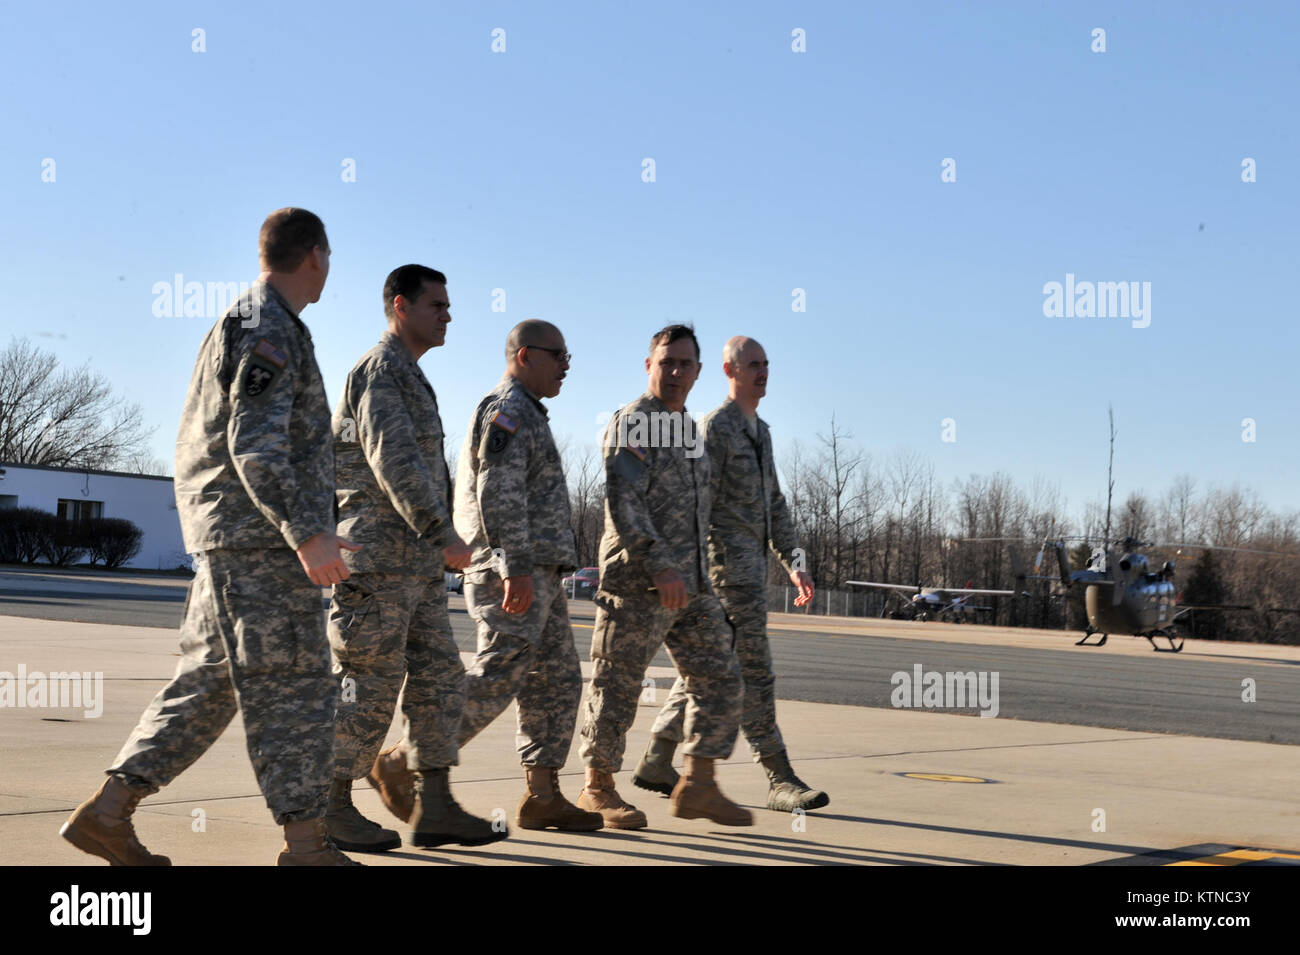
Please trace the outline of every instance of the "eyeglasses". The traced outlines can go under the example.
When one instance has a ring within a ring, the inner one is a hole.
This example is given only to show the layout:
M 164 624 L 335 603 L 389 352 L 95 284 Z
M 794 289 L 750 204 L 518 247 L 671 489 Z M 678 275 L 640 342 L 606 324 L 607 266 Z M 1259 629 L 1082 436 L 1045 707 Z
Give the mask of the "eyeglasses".
M 532 345 L 526 346 L 531 349 L 535 349 L 552 354 L 559 362 L 567 364 L 571 362 L 572 356 L 569 352 L 564 350 Z

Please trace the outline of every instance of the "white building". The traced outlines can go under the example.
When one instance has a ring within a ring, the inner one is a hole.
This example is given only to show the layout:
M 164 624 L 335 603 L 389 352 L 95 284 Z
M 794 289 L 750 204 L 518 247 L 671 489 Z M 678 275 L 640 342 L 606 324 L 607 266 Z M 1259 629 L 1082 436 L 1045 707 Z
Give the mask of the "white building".
M 0 462 L 0 508 L 33 507 L 71 519 L 86 517 L 111 517 L 128 519 L 142 529 L 142 546 L 138 555 L 125 566 L 146 569 L 173 569 L 191 566 L 184 547 L 175 501 L 172 478 L 96 470 L 82 470 Z

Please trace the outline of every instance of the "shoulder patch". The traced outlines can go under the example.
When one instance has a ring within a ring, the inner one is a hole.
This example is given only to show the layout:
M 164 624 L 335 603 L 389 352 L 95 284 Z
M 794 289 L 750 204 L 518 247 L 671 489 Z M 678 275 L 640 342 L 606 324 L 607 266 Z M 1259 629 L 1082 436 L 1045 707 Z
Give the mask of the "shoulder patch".
M 288 356 L 282 351 L 266 339 L 264 338 L 259 340 L 254 349 L 254 353 L 280 368 L 283 369 L 288 361 Z
M 505 450 L 511 438 L 511 432 L 499 429 L 495 429 L 490 432 L 486 445 L 486 449 L 489 454 L 496 455 Z
M 250 363 L 243 382 L 243 390 L 245 395 L 249 397 L 256 397 L 264 393 L 276 376 L 277 371 L 259 363 Z
M 510 434 L 514 434 L 517 430 L 519 425 L 515 420 L 508 416 L 503 411 L 499 411 L 490 419 L 489 424 L 501 429 Z
M 648 465 L 646 461 L 646 452 L 635 445 L 629 444 L 619 449 L 614 462 L 615 472 L 625 479 L 632 481 L 639 481 L 648 470 Z

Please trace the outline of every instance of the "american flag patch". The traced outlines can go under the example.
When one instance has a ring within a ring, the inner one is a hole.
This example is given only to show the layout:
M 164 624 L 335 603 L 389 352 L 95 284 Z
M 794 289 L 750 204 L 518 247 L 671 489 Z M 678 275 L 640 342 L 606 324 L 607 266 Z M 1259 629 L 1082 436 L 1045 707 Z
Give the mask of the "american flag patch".
M 261 339 L 254 349 L 254 353 L 281 368 L 285 367 L 287 360 L 287 355 L 275 346 L 265 339 Z
M 516 432 L 518 424 L 503 412 L 498 411 L 488 423 L 499 427 L 512 434 Z
M 646 459 L 646 452 L 635 444 L 630 443 L 626 445 L 626 449 L 644 463 Z

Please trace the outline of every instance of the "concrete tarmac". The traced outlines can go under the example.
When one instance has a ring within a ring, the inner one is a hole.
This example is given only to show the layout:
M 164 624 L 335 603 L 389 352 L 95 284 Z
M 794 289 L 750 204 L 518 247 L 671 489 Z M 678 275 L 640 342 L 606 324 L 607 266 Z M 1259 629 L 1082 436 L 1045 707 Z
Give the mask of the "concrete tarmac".
M 379 865 L 870 864 L 893 865 L 1300 864 L 1300 807 L 1294 785 L 1300 774 L 1300 747 L 963 715 L 927 710 L 781 701 L 777 711 L 796 769 L 808 783 L 831 794 L 830 806 L 803 816 L 765 810 L 766 780 L 742 741 L 717 773 L 723 790 L 756 813 L 753 828 L 729 828 L 671 817 L 666 798 L 634 789 L 629 778 L 674 671 L 656 666 L 650 672 L 660 687 L 639 708 L 618 782 L 622 795 L 648 812 L 650 828 L 638 832 L 530 833 L 513 826 L 523 781 L 513 748 L 514 716 L 509 710 L 466 748 L 452 777 L 455 794 L 468 811 L 507 819 L 511 838 L 482 848 L 401 849 L 357 859 Z M 17 706 L 11 697 L 0 710 L 0 863 L 10 865 L 103 865 L 62 840 L 56 832 L 73 808 L 90 794 L 148 702 L 169 678 L 177 662 L 177 636 L 167 629 L 0 617 L 0 671 L 32 675 L 66 671 L 103 674 L 102 697 L 71 706 Z M 136 827 L 147 847 L 185 865 L 259 865 L 273 862 L 282 840 L 257 790 L 238 717 L 212 748 L 170 786 L 141 804 Z M 1023 634 L 979 634 L 979 627 L 925 624 L 925 639 L 1021 639 Z M 383 825 L 403 831 L 363 780 L 354 789 L 358 808 Z M 1275 666 L 1292 666 L 1300 650 L 1242 646 L 1237 652 Z M 576 799 L 582 776 L 575 746 L 560 780 L 567 795 Z M 852 633 L 863 621 L 818 619 Z

